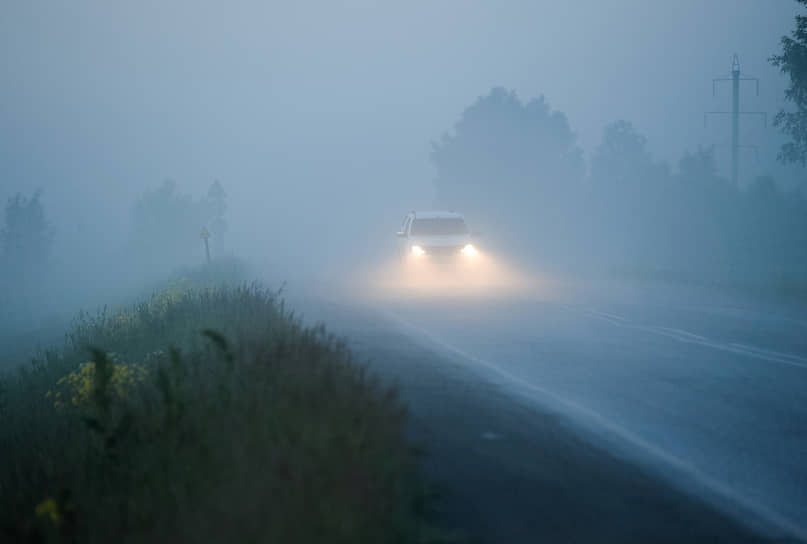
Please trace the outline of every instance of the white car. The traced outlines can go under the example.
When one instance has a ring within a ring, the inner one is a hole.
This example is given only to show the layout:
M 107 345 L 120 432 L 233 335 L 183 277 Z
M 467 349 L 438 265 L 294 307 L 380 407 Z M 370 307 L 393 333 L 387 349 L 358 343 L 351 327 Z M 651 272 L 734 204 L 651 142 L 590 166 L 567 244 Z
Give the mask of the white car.
M 477 257 L 477 251 L 472 243 L 472 239 L 475 235 L 469 229 L 462 215 L 449 211 L 413 211 L 405 216 L 400 230 L 397 234 L 399 243 L 398 248 L 400 260 L 407 262 L 434 261 L 468 260 Z

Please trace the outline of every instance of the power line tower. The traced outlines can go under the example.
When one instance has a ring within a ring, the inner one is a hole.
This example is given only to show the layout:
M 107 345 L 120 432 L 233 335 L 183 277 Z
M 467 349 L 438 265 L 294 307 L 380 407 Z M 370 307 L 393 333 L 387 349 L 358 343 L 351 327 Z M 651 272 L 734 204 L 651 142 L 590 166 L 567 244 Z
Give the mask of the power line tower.
M 763 117 L 765 126 L 767 127 L 767 113 L 759 111 L 740 111 L 740 81 L 754 81 L 756 88 L 756 95 L 759 96 L 759 80 L 754 77 L 744 77 L 740 70 L 738 55 L 735 53 L 733 57 L 731 75 L 730 77 L 713 78 L 713 98 L 716 93 L 716 83 L 723 81 L 732 81 L 732 111 L 710 111 L 704 113 L 704 127 L 706 126 L 708 115 L 731 115 L 732 126 L 731 137 L 731 178 L 732 184 L 736 187 L 738 186 L 739 168 L 739 151 L 741 147 L 748 147 L 756 149 L 755 146 L 741 146 L 739 140 L 739 123 L 740 115 L 754 115 Z

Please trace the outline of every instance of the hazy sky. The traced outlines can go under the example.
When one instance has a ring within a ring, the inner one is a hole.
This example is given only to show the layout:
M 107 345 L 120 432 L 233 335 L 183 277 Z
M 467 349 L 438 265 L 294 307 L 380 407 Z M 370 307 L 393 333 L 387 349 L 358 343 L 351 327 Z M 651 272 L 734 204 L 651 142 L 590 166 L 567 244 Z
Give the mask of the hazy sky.
M 779 37 L 791 31 L 798 4 L 790 0 L 626 0 L 333 2 L 65 1 L 4 0 L 0 7 L 0 196 L 41 187 L 54 222 L 63 227 L 87 221 L 125 217 L 138 194 L 170 177 L 189 191 L 198 192 L 219 177 L 244 218 L 275 214 L 290 221 L 298 214 L 317 216 L 301 229 L 326 229 L 333 216 L 373 206 L 380 213 L 422 205 L 431 201 L 430 143 L 451 127 L 466 106 L 495 85 L 515 89 L 524 100 L 543 93 L 553 107 L 566 113 L 587 154 L 595 150 L 606 122 L 628 118 L 647 136 L 653 154 L 675 163 L 685 149 L 716 142 L 719 153 L 728 154 L 729 119 L 712 119 L 704 130 L 702 111 L 730 107 L 730 88 L 722 87 L 713 99 L 710 79 L 729 72 L 732 53 L 738 52 L 744 71 L 761 78 L 760 98 L 754 97 L 753 86 L 744 87 L 744 108 L 776 112 L 786 82 L 766 59 L 779 50 Z M 761 145 L 759 165 L 748 154 L 749 172 L 775 171 L 776 131 L 750 118 L 743 126 L 744 141 Z M 258 220 L 232 218 L 236 231 L 257 228 Z M 110 245 L 126 222 L 108 230 Z

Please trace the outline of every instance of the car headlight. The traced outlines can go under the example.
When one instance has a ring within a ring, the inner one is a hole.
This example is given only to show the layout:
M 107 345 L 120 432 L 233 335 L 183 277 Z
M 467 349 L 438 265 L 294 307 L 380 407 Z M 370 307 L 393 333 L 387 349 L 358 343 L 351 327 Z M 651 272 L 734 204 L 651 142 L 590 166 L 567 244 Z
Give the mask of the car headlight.
M 473 256 L 477 255 L 477 251 L 473 246 L 472 244 L 467 244 L 461 251 L 462 254 L 466 256 Z
M 415 255 L 423 255 L 426 253 L 425 252 L 421 247 L 417 245 L 413 245 L 411 249 L 412 249 L 412 253 Z

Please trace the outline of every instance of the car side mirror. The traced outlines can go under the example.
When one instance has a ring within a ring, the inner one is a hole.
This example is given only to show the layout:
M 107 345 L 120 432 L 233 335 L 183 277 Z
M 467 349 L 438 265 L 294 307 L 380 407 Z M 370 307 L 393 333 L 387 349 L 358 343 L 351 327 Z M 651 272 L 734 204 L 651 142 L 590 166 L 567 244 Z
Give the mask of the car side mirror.
M 396 234 L 397 237 L 401 238 L 406 236 L 405 232 L 401 231 L 398 231 Z

